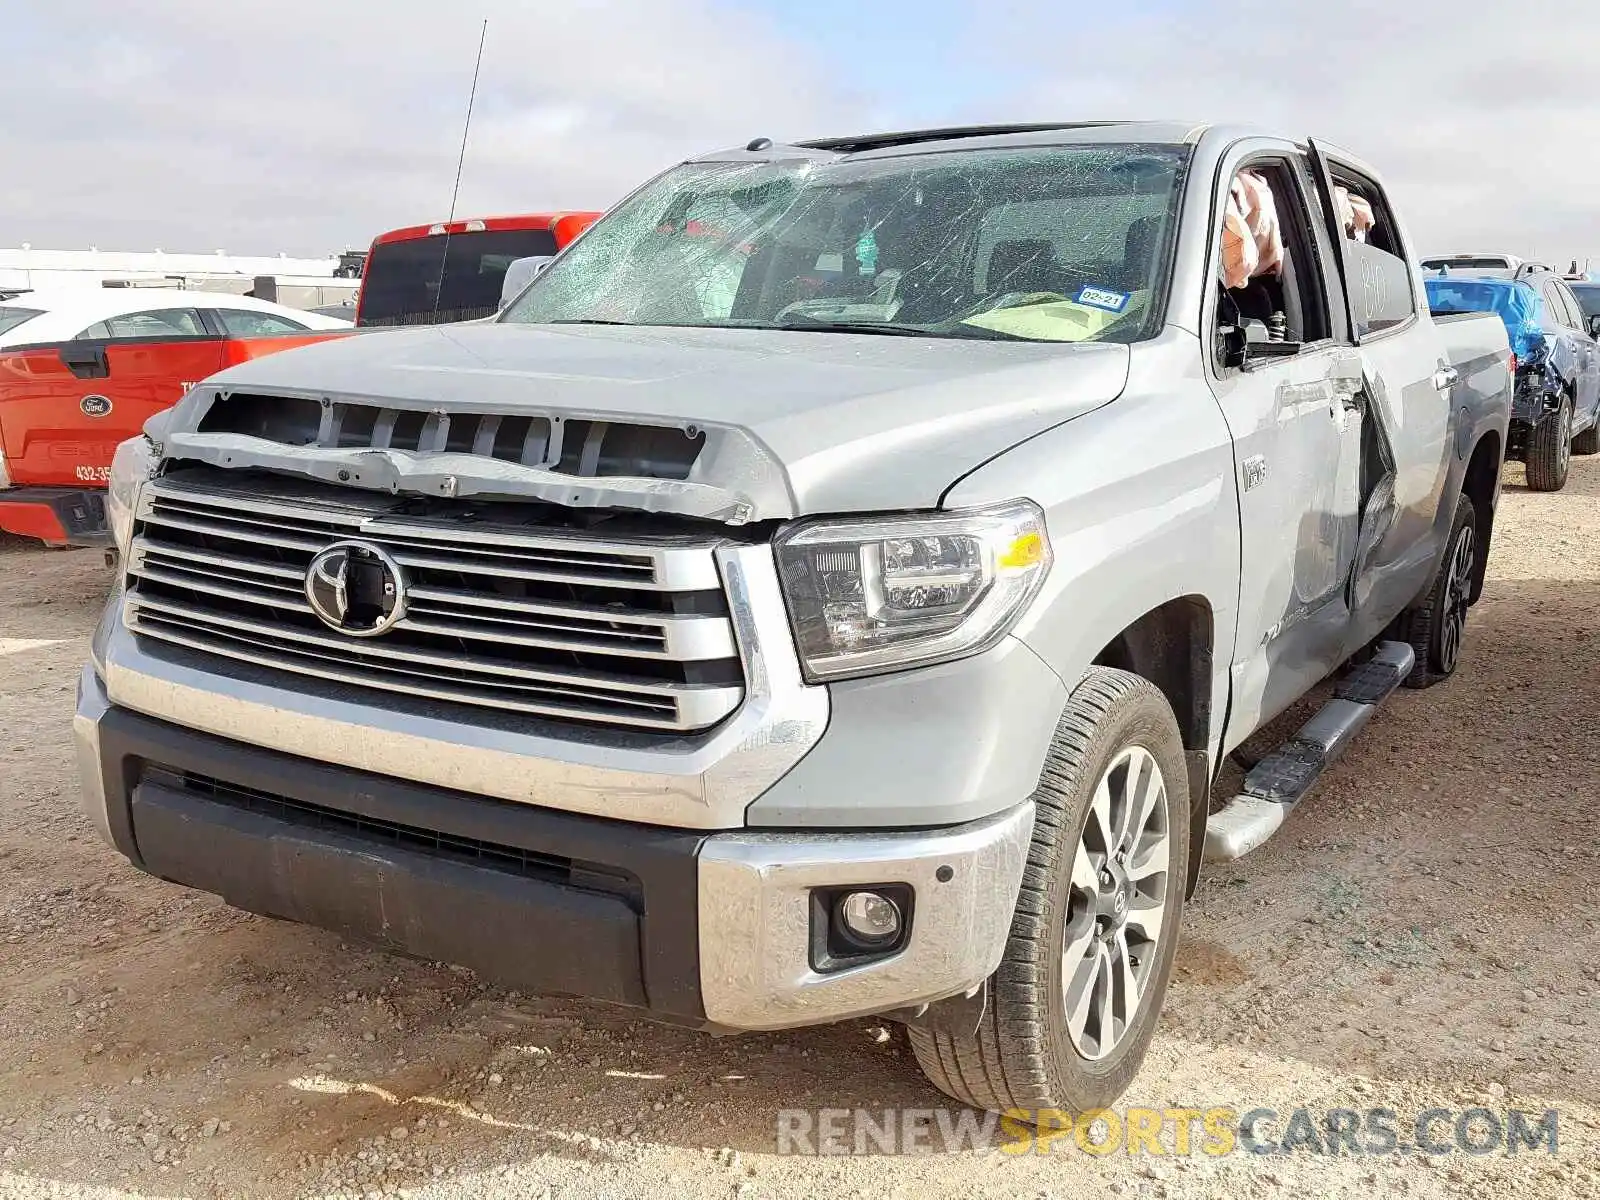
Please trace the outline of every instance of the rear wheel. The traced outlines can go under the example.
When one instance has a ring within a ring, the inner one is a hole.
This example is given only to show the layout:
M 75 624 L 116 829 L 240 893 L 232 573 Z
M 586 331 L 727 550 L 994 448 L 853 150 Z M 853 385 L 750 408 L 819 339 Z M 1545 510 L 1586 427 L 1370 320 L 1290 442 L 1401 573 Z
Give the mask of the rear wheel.
M 1458 666 L 1478 565 L 1478 546 L 1474 507 L 1468 498 L 1462 495 L 1458 500 L 1445 555 L 1423 605 L 1402 616 L 1402 633 L 1415 652 L 1415 666 L 1405 681 L 1407 687 L 1419 689 L 1435 685 L 1450 677 Z
M 1563 393 L 1557 411 L 1542 418 L 1533 428 L 1529 436 L 1525 459 L 1527 483 L 1531 490 L 1548 492 L 1561 490 L 1567 481 L 1573 444 L 1572 433 L 1572 405 L 1569 397 Z
M 939 1088 L 965 1104 L 995 1111 L 1053 1109 L 1077 1112 L 1107 1105 L 1126 1089 L 1149 1047 L 1171 973 L 1178 937 L 1188 857 L 1189 796 L 1183 745 L 1171 708 L 1158 688 L 1136 675 L 1095 667 L 1075 690 L 1058 727 L 1038 789 L 1032 845 L 1005 955 L 989 986 L 989 1002 L 981 1024 L 970 1037 L 915 1027 L 908 1034 L 920 1067 Z

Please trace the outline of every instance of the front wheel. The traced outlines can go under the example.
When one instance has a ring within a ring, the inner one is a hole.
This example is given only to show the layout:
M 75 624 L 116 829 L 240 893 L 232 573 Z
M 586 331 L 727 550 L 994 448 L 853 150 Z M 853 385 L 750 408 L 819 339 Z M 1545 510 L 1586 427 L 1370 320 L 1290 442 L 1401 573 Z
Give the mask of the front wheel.
M 1563 393 L 1556 412 L 1546 416 L 1536 423 L 1529 436 L 1525 457 L 1526 477 L 1529 488 L 1534 491 L 1549 492 L 1562 490 L 1567 480 L 1572 449 L 1572 405 L 1569 397 Z
M 1172 970 L 1178 938 L 1188 859 L 1189 799 L 1184 751 L 1176 720 L 1161 690 L 1137 675 L 1094 667 L 1073 692 L 1057 730 L 1038 788 L 1032 844 L 1004 958 L 989 984 L 989 1003 L 977 1030 L 969 1036 L 913 1027 L 908 1034 L 919 1065 L 936 1086 L 962 1103 L 999 1112 L 1050 1109 L 1078 1112 L 1108 1105 L 1126 1089 L 1149 1048 Z

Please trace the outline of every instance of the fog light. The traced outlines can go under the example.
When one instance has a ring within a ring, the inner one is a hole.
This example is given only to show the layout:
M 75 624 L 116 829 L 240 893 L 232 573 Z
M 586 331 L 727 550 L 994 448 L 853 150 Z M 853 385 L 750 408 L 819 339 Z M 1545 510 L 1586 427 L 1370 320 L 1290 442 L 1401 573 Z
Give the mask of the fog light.
M 900 934 L 902 919 L 901 909 L 893 900 L 876 892 L 860 891 L 847 894 L 842 901 L 839 910 L 842 923 L 849 934 L 867 946 L 893 941 Z

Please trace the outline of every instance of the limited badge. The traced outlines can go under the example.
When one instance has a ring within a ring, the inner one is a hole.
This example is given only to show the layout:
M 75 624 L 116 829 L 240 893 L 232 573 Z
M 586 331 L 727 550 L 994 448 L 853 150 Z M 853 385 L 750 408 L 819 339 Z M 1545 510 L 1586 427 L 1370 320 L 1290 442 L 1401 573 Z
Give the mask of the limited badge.
M 84 397 L 80 400 L 80 410 L 87 416 L 93 418 L 102 418 L 110 414 L 113 408 L 112 402 L 108 397 L 98 394 L 92 394 Z
M 1109 289 L 1090 286 L 1084 286 L 1074 298 L 1076 303 L 1119 314 L 1125 310 L 1131 298 L 1129 294 Z

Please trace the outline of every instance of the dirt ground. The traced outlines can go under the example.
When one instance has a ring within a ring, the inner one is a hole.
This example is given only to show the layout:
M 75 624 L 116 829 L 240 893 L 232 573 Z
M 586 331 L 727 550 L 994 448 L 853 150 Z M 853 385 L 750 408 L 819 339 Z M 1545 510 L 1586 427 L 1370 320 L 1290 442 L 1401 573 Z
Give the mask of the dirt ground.
M 1428 1108 L 1558 1111 L 1559 1153 L 1175 1157 L 958 1150 L 903 1156 L 798 1157 L 776 1153 L 780 1108 L 937 1108 L 947 1102 L 921 1079 L 899 1032 L 870 1021 L 786 1034 L 719 1040 L 638 1022 L 596 1006 L 506 995 L 455 971 L 346 945 L 322 932 L 254 918 L 141 875 L 97 841 L 78 811 L 69 733 L 75 681 L 108 579 L 99 555 L 0 541 L 0 1196 L 146 1197 L 404 1194 L 428 1197 L 959 1197 L 1600 1196 L 1600 894 L 1595 887 L 1600 835 L 1600 459 L 1578 459 L 1565 492 L 1535 496 L 1510 467 L 1486 594 L 1471 620 L 1465 665 L 1446 687 L 1398 695 L 1277 840 L 1242 862 L 1209 873 L 1187 915 L 1175 982 L 1156 1043 L 1125 1104 L 1278 1111 L 1348 1109 L 1392 1108 L 1406 1123 Z

